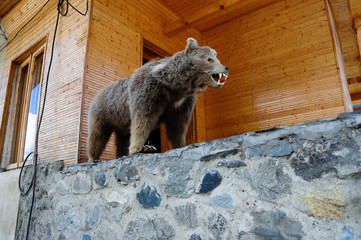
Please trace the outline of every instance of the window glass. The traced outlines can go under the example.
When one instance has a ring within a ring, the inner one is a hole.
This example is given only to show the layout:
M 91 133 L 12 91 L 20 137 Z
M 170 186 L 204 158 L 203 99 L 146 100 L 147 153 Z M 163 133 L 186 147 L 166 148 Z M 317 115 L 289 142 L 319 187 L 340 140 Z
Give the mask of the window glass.
M 27 119 L 26 130 L 25 141 L 23 161 L 29 153 L 34 151 L 34 145 L 37 126 L 38 106 L 39 102 L 40 90 L 40 82 L 42 65 L 43 55 L 42 53 L 35 57 L 33 74 L 31 86 L 30 95 L 29 107 L 27 113 Z M 32 159 L 31 155 L 28 159 Z

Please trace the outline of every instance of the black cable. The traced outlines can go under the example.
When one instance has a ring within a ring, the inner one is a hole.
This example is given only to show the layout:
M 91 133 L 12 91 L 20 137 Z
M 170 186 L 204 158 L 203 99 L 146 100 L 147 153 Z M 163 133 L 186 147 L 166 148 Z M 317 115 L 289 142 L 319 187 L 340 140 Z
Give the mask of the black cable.
M 21 178 L 22 172 L 26 163 L 28 159 L 33 153 L 34 152 L 30 152 L 27 156 L 23 162 L 19 176 L 18 187 L 21 194 L 23 196 L 27 195 L 31 188 L 33 184 L 33 180 L 32 179 L 30 185 L 26 191 L 23 190 L 21 186 L 21 180 L 20 182 Z
M 65 16 L 68 14 L 69 5 L 80 14 L 84 17 L 88 11 L 88 0 L 86 3 L 86 9 L 85 13 L 82 13 L 72 5 L 70 4 L 68 0 L 63 0 L 59 0 L 57 7 L 57 12 L 58 12 L 54 31 L 52 43 L 51 53 L 45 85 L 44 90 L 44 94 L 42 106 L 42 110 L 41 110 L 37 127 L 36 135 L 35 140 L 35 153 L 32 152 L 28 154 L 24 161 L 20 172 L 19 179 L 19 189 L 20 193 L 24 196 L 29 192 L 32 187 L 33 192 L 28 221 L 26 236 L 26 240 L 29 238 L 29 234 L 31 222 L 31 218 L 35 199 L 36 181 L 37 166 L 38 156 L 38 142 L 41 124 L 43 118 L 46 100 L 48 85 L 50 73 L 51 68 L 53 59 L 56 35 L 60 15 Z M 21 187 L 20 181 L 22 172 L 26 162 L 31 155 L 34 154 L 33 174 L 31 182 L 29 187 L 25 192 Z M 32 19 L 25 24 L 18 32 L 15 36 L 4 48 L 0 50 L 0 52 L 7 46 L 12 42 L 17 35 L 44 7 L 50 0 L 48 0 Z M 60 9 L 64 1 L 67 1 L 65 13 L 62 13 Z

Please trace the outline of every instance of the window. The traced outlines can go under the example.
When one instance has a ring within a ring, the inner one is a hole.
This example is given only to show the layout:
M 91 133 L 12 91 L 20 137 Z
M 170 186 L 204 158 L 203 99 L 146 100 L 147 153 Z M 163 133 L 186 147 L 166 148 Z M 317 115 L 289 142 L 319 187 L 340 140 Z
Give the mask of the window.
M 44 48 L 45 44 L 43 40 L 43 43 L 38 45 L 25 53 L 12 63 L 10 78 L 8 84 L 1 130 L 2 139 L 0 141 L 2 149 L 2 164 L 6 161 L 6 168 L 10 168 L 19 167 L 29 153 L 34 151 L 35 138 L 38 118 L 41 83 L 44 55 Z M 33 159 L 31 155 L 29 160 Z

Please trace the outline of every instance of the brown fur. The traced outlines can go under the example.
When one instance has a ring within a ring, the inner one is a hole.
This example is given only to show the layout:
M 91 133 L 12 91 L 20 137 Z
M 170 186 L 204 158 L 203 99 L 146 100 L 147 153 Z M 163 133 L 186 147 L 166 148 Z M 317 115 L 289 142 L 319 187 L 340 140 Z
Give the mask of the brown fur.
M 88 124 L 89 133 L 88 140 L 88 153 L 89 161 L 98 161 L 112 132 L 115 132 L 116 140 L 116 156 L 118 157 L 139 152 L 153 152 L 155 147 L 143 145 L 151 132 L 165 121 L 167 136 L 175 148 L 185 146 L 185 137 L 187 129 L 198 94 L 204 91 L 207 87 L 218 88 L 224 85 L 212 78 L 212 74 L 218 74 L 223 73 L 228 75 L 228 68 L 222 65 L 216 57 L 216 52 L 208 47 L 198 47 L 196 40 L 189 38 L 187 46 L 185 50 L 177 53 L 169 58 L 160 59 L 149 62 L 135 71 L 129 78 L 120 80 L 111 84 L 100 91 L 94 99 L 90 108 Z

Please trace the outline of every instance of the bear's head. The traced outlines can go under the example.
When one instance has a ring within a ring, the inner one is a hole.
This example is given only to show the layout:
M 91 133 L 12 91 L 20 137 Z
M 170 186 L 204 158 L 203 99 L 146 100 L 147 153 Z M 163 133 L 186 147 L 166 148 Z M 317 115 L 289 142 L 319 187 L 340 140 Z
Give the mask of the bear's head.
M 193 68 L 197 70 L 197 72 L 201 72 L 201 75 L 199 77 L 199 81 L 200 81 L 207 86 L 213 88 L 219 88 L 223 86 L 229 74 L 229 68 L 221 64 L 217 57 L 217 52 L 213 49 L 209 47 L 199 47 L 197 41 L 193 38 L 187 38 L 187 45 L 185 49 L 185 55 L 189 60 Z

